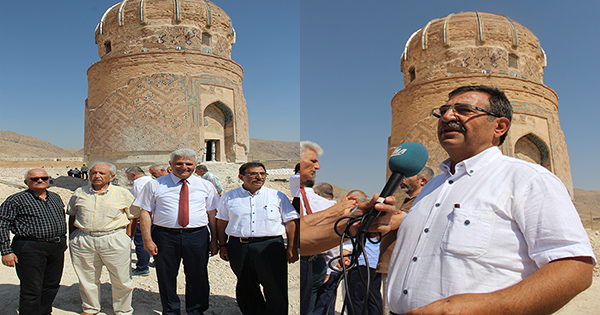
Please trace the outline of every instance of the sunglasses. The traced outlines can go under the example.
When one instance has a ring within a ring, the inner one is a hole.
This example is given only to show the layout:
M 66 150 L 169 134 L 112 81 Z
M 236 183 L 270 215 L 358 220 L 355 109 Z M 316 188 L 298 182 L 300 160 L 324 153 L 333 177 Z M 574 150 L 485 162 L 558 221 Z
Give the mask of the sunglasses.
M 49 176 L 45 176 L 41 177 L 33 177 L 27 178 L 30 180 L 36 182 L 40 180 L 38 179 L 42 179 L 42 181 L 47 181 L 49 180 Z

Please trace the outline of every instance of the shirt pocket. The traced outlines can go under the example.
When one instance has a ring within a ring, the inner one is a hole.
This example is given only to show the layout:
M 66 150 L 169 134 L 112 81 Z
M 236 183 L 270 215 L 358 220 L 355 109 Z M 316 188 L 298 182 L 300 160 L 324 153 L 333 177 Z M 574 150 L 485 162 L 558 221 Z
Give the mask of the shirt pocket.
M 494 211 L 490 209 L 461 209 L 455 208 L 450 215 L 451 217 L 446 228 L 442 242 L 442 247 L 445 253 L 455 255 L 474 257 L 478 257 L 486 253 L 489 247 L 494 227 Z
M 267 204 L 263 207 L 265 207 L 266 215 L 267 219 L 271 221 L 282 222 L 281 218 L 279 206 L 275 204 Z

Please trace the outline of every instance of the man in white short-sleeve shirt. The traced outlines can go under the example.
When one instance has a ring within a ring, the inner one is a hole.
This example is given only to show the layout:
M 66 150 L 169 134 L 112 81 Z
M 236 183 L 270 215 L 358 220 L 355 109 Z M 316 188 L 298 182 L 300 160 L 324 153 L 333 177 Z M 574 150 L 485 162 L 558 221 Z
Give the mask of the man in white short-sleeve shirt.
M 210 292 L 207 269 L 209 250 L 213 256 L 217 253 L 215 212 L 220 198 L 212 183 L 192 175 L 195 170 L 198 157 L 195 151 L 188 149 L 178 149 L 173 152 L 169 162 L 172 172 L 147 183 L 138 198 L 134 201 L 134 205 L 142 209 L 140 225 L 145 249 L 155 256 L 155 263 L 163 314 L 179 314 L 181 306 L 177 291 L 177 276 L 181 260 L 183 261 L 186 278 L 185 307 L 187 314 L 201 314 L 208 309 Z M 207 226 L 210 228 L 211 238 Z
M 548 314 L 556 311 L 591 284 L 595 258 L 588 238 L 566 189 L 559 179 L 543 167 L 502 155 L 498 147 L 503 142 L 511 123 L 512 107 L 501 89 L 484 86 L 465 86 L 450 92 L 447 104 L 433 110 L 432 114 L 438 118 L 438 140 L 450 157 L 439 166 L 443 173 L 426 184 L 399 229 L 397 240 L 390 264 L 388 282 L 388 298 L 392 314 L 439 314 L 443 313 L 480 314 Z
M 263 163 L 249 162 L 239 167 L 239 177 L 243 182 L 243 186 L 225 193 L 221 198 L 216 215 L 221 259 L 228 260 L 238 280 L 236 287 L 236 299 L 243 314 L 288 314 L 288 296 L 287 263 L 292 263 L 299 259 L 296 234 L 299 215 L 293 207 L 285 194 L 276 190 L 263 186 L 267 174 Z M 287 237 L 287 249 L 281 236 L 285 233 Z M 261 284 L 264 292 L 261 292 Z

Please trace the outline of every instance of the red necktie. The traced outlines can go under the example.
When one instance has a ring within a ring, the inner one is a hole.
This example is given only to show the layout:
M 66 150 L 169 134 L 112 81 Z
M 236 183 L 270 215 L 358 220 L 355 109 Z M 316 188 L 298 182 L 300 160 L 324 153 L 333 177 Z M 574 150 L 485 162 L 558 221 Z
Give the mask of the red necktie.
M 187 182 L 186 180 L 181 180 L 182 184 L 181 191 L 180 189 L 179 208 L 179 220 L 178 222 L 180 226 L 185 227 L 188 225 L 189 221 L 189 191 L 188 187 Z
M 304 204 L 307 214 L 311 214 L 313 213 L 311 209 L 310 205 L 307 198 L 305 189 L 303 185 L 301 185 L 300 188 L 300 192 L 301 192 L 304 203 Z

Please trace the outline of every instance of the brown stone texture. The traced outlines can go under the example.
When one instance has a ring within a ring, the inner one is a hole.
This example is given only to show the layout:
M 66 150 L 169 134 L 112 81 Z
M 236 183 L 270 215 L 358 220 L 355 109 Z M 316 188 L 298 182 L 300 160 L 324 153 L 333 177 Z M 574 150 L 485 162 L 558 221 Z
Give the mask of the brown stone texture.
M 557 175 L 563 182 L 572 196 L 573 189 L 567 148 L 558 118 L 558 97 L 552 89 L 543 84 L 543 70 L 546 65 L 546 56 L 536 36 L 526 28 L 502 15 L 477 12 L 463 12 L 431 21 L 411 36 L 402 55 L 401 69 L 404 74 L 404 88 L 392 98 L 392 122 L 391 135 L 388 142 L 388 157 L 396 146 L 408 141 L 419 142 L 427 148 L 430 155 L 428 164 L 436 170 L 439 163 L 448 157 L 438 142 L 436 133 L 437 119 L 430 115 L 431 110 L 444 104 L 447 100 L 447 94 L 458 87 L 466 85 L 491 85 L 503 89 L 511 102 L 514 112 L 511 128 L 501 149 L 504 154 L 542 165 Z
M 231 51 L 235 38 L 235 33 L 230 19 L 224 11 L 209 1 L 177 0 L 131 0 L 118 3 L 107 10 L 96 28 L 96 41 L 101 60 L 88 68 L 88 97 L 85 110 L 85 141 L 84 145 L 86 160 L 106 160 L 117 163 L 165 163 L 167 155 L 175 149 L 187 147 L 196 150 L 201 156 L 205 148 L 205 141 L 212 141 L 215 155 L 212 160 L 235 162 L 246 162 L 248 154 L 248 115 L 242 89 L 243 68 L 231 58 Z

